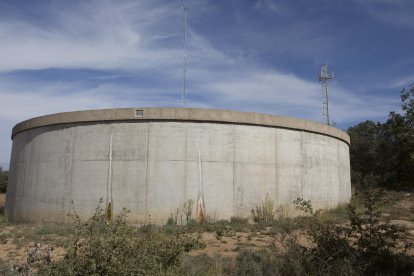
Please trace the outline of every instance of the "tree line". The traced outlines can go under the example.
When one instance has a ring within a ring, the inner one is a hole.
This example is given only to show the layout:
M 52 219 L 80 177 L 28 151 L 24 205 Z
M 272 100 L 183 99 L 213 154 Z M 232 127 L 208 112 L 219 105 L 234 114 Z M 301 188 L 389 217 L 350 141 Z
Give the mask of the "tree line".
M 389 113 L 388 119 L 383 123 L 368 120 L 351 127 L 347 131 L 351 138 L 350 152 L 352 183 L 358 188 L 373 187 L 374 186 L 390 189 L 414 191 L 414 83 L 408 89 L 404 88 L 401 92 L 401 113 L 393 111 Z

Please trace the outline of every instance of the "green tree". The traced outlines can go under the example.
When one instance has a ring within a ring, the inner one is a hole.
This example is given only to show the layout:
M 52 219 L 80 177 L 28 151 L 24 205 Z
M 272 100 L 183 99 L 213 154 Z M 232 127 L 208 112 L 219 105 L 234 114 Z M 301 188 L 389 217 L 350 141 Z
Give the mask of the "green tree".
M 7 189 L 8 177 L 8 171 L 3 171 L 2 167 L 0 167 L 0 193 L 5 193 Z
M 378 185 L 385 188 L 405 190 L 414 190 L 414 86 L 412 84 L 409 89 L 403 89 L 401 92 L 401 101 L 402 113 L 390 112 L 388 120 L 383 124 L 370 121 L 366 121 L 348 129 L 347 131 L 351 138 L 350 156 L 351 160 L 352 176 L 352 181 L 354 185 L 363 186 Z
M 381 131 L 382 124 L 367 120 L 367 121 L 359 123 L 358 125 L 349 128 L 347 132 L 350 135 L 351 141 L 350 153 L 353 183 L 359 185 L 368 186 L 376 184 L 375 176 L 379 166 L 378 161 L 378 154 L 379 138 Z
M 391 112 L 386 123 L 383 124 L 383 130 L 382 130 L 379 150 L 381 151 L 381 165 L 380 170 L 381 174 L 382 186 L 390 188 L 394 188 L 408 190 L 414 189 L 414 104 L 414 85 L 411 85 L 410 89 L 403 89 L 401 92 L 402 110 L 402 114 Z

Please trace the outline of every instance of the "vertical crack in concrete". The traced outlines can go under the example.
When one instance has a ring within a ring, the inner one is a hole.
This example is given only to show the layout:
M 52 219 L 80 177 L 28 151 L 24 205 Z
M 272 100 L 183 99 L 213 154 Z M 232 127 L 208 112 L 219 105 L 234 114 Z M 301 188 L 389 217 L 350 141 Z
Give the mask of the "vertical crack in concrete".
M 112 219 L 113 209 L 112 189 L 112 165 L 113 145 L 113 133 L 111 132 L 109 144 L 109 164 L 108 173 L 107 190 L 107 194 L 106 215 L 108 219 Z
M 69 174 L 67 184 L 68 187 L 66 187 L 65 193 L 67 193 L 66 202 L 67 206 L 66 207 L 66 212 L 67 214 L 71 213 L 71 207 L 73 206 L 72 199 L 72 192 L 73 178 L 74 158 L 75 147 L 76 131 L 77 127 L 73 127 L 70 132 L 71 134 L 69 150 L 69 155 L 70 161 L 69 166 L 70 164 Z
M 281 205 L 280 202 L 281 202 L 279 192 L 279 184 L 278 177 L 280 172 L 279 171 L 279 165 L 277 153 L 278 153 L 278 137 L 277 130 L 275 129 L 273 129 L 274 141 L 274 200 L 277 200 L 276 204 L 274 205 L 279 207 Z
M 236 211 L 235 213 L 236 208 L 235 195 L 235 168 L 236 164 L 235 157 L 235 127 L 233 124 L 233 153 L 233 173 L 233 216 L 236 216 Z
M 150 127 L 151 123 L 149 121 L 147 131 L 146 151 L 146 170 L 145 189 L 145 198 L 144 202 L 145 206 L 144 214 L 146 218 L 143 219 L 149 218 L 148 219 L 147 223 L 150 223 L 150 216 L 151 216 L 149 208 L 149 198 L 148 200 L 149 192 L 148 188 L 149 189 L 148 185 L 149 181 L 149 161 L 150 163 L 149 154 L 149 150 L 150 142 L 149 144 L 150 136 Z
M 199 185 L 197 203 L 196 214 L 197 218 L 197 222 L 201 224 L 205 222 L 206 215 L 204 199 L 203 190 L 203 181 L 202 166 L 202 162 L 200 148 L 199 142 L 199 138 L 197 135 L 197 140 L 198 160 L 198 165 L 199 173 L 198 171 L 199 177 Z
M 336 198 L 336 203 L 340 202 L 341 204 L 342 202 L 342 200 L 341 195 L 343 194 L 342 191 L 341 172 L 340 159 L 340 152 L 339 141 L 337 141 L 337 166 L 338 170 L 337 171 L 338 182 L 338 186 Z M 332 203 L 335 204 L 335 202 Z
M 304 176 L 305 170 L 304 150 L 303 149 L 303 131 L 301 131 L 300 134 L 301 139 L 300 144 L 301 160 L 302 166 L 301 175 L 302 177 L 301 182 L 301 196 L 302 198 L 306 198 L 304 192 L 305 194 L 305 180 Z
M 72 196 L 73 182 L 74 167 L 75 157 L 74 159 L 76 152 L 77 136 L 78 126 L 74 127 L 74 128 L 72 140 L 71 157 L 71 167 L 70 178 L 69 197 L 69 201 L 68 212 L 69 214 L 71 210 L 70 209 L 74 204 Z
M 187 192 L 188 174 L 188 166 L 189 162 L 188 155 L 188 132 L 188 128 L 185 128 L 184 131 L 184 156 L 183 169 L 184 170 L 183 174 L 184 179 L 183 188 L 183 198 L 185 202 L 187 199 Z

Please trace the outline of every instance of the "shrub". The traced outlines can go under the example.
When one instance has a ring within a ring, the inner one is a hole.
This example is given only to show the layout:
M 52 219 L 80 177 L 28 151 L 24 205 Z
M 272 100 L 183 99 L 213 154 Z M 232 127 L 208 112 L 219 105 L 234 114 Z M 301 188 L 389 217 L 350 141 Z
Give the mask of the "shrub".
M 343 269 L 348 266 L 342 261 L 352 257 L 352 249 L 346 237 L 344 228 L 336 225 L 329 221 L 323 222 L 320 219 L 321 210 L 314 210 L 310 202 L 302 199 L 298 199 L 294 201 L 296 208 L 304 212 L 305 216 L 301 217 L 302 224 L 305 228 L 305 236 L 311 245 L 307 247 L 289 239 L 287 254 L 290 258 L 295 259 L 298 264 L 294 269 L 296 272 L 301 271 L 306 274 L 318 272 L 322 275 L 341 273 Z M 292 266 L 284 264 L 284 268 L 288 267 L 292 268 Z
M 213 256 L 211 257 L 205 254 L 195 256 L 187 256 L 184 258 L 179 271 L 179 275 L 187 275 L 191 276 L 195 275 L 199 276 L 222 275 L 225 273 L 225 269 L 226 265 L 230 260 L 226 258 L 219 256 Z
M 124 210 L 112 221 L 107 219 L 104 211 L 101 207 L 102 200 L 95 211 L 94 215 L 86 221 L 82 221 L 75 213 L 71 214 L 73 221 L 74 230 L 66 247 L 66 254 L 61 260 L 47 264 L 39 265 L 39 275 L 157 275 L 173 271 L 179 267 L 184 252 L 187 252 L 200 244 L 200 236 L 177 234 L 166 236 L 151 230 L 149 226 L 145 232 L 139 232 L 126 222 L 128 211 Z
M 247 218 L 235 217 L 234 216 L 230 218 L 230 220 L 229 224 L 234 231 L 237 232 L 246 232 L 249 230 L 250 226 L 250 225 Z
M 381 193 L 366 193 L 363 198 L 364 209 L 358 212 L 355 207 L 350 204 L 348 213 L 350 222 L 345 226 L 338 226 L 328 222 L 322 222 L 319 217 L 321 211 L 313 209 L 309 201 L 298 199 L 295 202 L 298 208 L 306 214 L 301 218 L 305 223 L 305 235 L 311 246 L 303 246 L 294 239 L 286 239 L 284 243 L 286 250 L 285 254 L 279 255 L 280 267 L 282 274 L 292 274 L 299 275 L 304 274 L 331 275 L 336 274 L 345 275 L 410 275 L 414 268 L 414 258 L 407 255 L 405 251 L 413 245 L 407 242 L 404 230 L 382 219 L 380 208 L 383 204 Z M 402 249 L 397 246 L 403 242 L 406 246 Z
M 406 233 L 404 229 L 390 223 L 388 219 L 384 219 L 380 212 L 380 208 L 385 205 L 384 195 L 382 191 L 375 191 L 373 192 L 365 192 L 363 198 L 364 210 L 359 212 L 351 204 L 349 207 L 349 215 L 350 223 L 348 226 L 348 238 L 354 249 L 354 253 L 356 256 L 357 265 L 367 274 L 375 274 L 379 273 L 403 275 L 414 272 L 414 258 L 407 255 L 406 251 L 414 245 L 406 240 Z M 400 242 L 406 245 L 402 250 L 399 247 Z
M 167 225 L 184 225 L 184 217 L 185 219 L 185 224 L 189 224 L 192 220 L 192 213 L 194 202 L 194 200 L 190 199 L 183 203 L 183 205 L 181 208 L 177 208 L 170 216 L 167 221 Z
M 236 275 L 275 275 L 275 273 L 278 269 L 276 260 L 273 252 L 267 249 L 262 249 L 260 250 L 247 250 L 243 251 L 237 256 L 236 261 L 237 272 Z
M 253 209 L 251 209 L 252 217 L 253 215 L 253 220 L 256 222 L 268 222 L 273 221 L 276 213 L 274 203 L 274 201 L 270 199 L 268 195 L 266 195 L 266 197 L 264 201 Z

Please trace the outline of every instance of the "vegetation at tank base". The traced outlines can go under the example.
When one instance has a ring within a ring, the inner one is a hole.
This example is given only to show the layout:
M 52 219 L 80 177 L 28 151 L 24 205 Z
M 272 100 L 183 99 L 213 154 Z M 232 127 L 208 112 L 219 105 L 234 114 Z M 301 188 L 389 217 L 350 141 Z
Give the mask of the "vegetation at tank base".
M 266 195 L 266 197 L 264 201 L 253 209 L 251 209 L 251 213 L 255 222 L 269 222 L 274 220 L 276 213 L 274 201 L 270 199 L 268 195 Z
M 291 226 L 297 224 L 302 226 L 300 234 L 296 232 L 296 227 L 279 228 L 273 234 L 274 241 L 265 248 L 257 249 L 243 249 L 234 260 L 230 260 L 223 257 L 202 255 L 194 257 L 188 257 L 181 265 L 181 271 L 185 275 L 192 275 L 196 272 L 200 275 L 411 275 L 414 270 L 414 258 L 406 253 L 408 249 L 413 248 L 413 244 L 409 240 L 405 230 L 392 224 L 382 216 L 380 209 L 385 204 L 382 193 L 378 191 L 373 193 L 364 193 L 362 200 L 362 208 L 358 209 L 353 205 L 349 205 L 347 209 L 349 219 L 347 224 L 336 224 L 330 221 L 321 219 L 321 210 L 314 210 L 310 202 L 299 198 L 295 201 L 297 208 L 302 211 L 303 215 L 293 220 Z M 206 274 L 199 273 L 205 269 Z
M 401 90 L 401 105 L 402 113 L 390 112 L 388 119 L 385 123 L 376 123 L 372 121 L 366 121 L 349 128 L 347 131 L 351 138 L 350 154 L 352 174 L 352 183 L 359 187 L 380 187 L 399 190 L 414 191 L 414 84 L 407 89 Z
M 414 270 L 414 259 L 406 250 L 414 250 L 405 230 L 391 224 L 387 218 L 395 218 L 393 212 L 386 216 L 381 212 L 392 210 L 391 203 L 398 195 L 407 203 L 406 193 L 383 193 L 379 190 L 371 190 L 367 192 L 358 192 L 350 205 L 323 212 L 312 207 L 311 202 L 298 199 L 294 202 L 303 215 L 293 218 L 276 215 L 272 220 L 255 222 L 251 219 L 233 217 L 228 221 L 211 218 L 203 225 L 192 224 L 190 218 L 188 224 L 180 225 L 145 225 L 139 228 L 134 227 L 125 222 L 129 212 L 125 210 L 111 221 L 106 218 L 104 211 L 99 204 L 90 220 L 81 221 L 74 211 L 71 215 L 73 222 L 71 226 L 16 226 L 13 231 L 1 232 L 0 239 L 10 244 L 12 240 L 22 249 L 30 244 L 31 249 L 27 254 L 27 262 L 13 266 L 14 273 L 26 275 L 37 271 L 38 275 L 244 275 L 387 275 L 410 275 Z M 239 244 L 231 250 L 232 256 L 222 255 L 207 255 L 202 240 L 206 241 L 207 246 L 219 246 L 228 247 L 232 241 Z M 62 258 L 56 257 L 56 247 L 64 248 Z M 397 215 L 409 216 L 410 211 L 405 212 L 401 211 Z M 1 267 L 8 267 L 6 263 L 0 263 Z M 205 240 L 206 235 L 213 239 Z M 256 244 L 260 239 L 263 245 Z M 265 205 L 266 199 L 260 205 Z
M 192 219 L 192 212 L 194 204 L 194 200 L 190 199 L 186 201 L 185 201 L 182 206 L 177 208 L 170 216 L 167 221 L 167 225 L 194 225 L 196 220 Z
M 8 171 L 3 171 L 2 167 L 0 167 L 0 193 L 5 193 L 7 191 L 8 175 Z
M 175 274 L 185 253 L 202 245 L 200 241 L 200 236 L 192 234 L 179 234 L 165 235 L 161 232 L 153 231 L 151 227 L 145 227 L 141 230 L 133 227 L 126 222 L 128 211 L 124 210 L 112 221 L 107 219 L 105 213 L 100 204 L 96 209 L 94 215 L 86 221 L 82 221 L 75 213 L 71 214 L 74 232 L 69 236 L 69 241 L 65 247 L 66 253 L 61 260 L 54 262 L 43 262 L 38 265 L 40 275 L 148 275 Z
M 414 269 L 414 259 L 406 254 L 407 250 L 414 245 L 407 240 L 407 235 L 403 229 L 392 224 L 382 218 L 380 209 L 385 203 L 382 199 L 382 192 L 376 193 L 366 193 L 363 197 L 363 210 L 359 211 L 351 204 L 348 208 L 349 221 L 345 226 L 319 221 L 320 211 L 313 209 L 309 201 L 298 199 L 296 203 L 298 208 L 307 214 L 300 219 L 305 220 L 305 237 L 311 242 L 311 246 L 304 246 L 290 238 L 285 242 L 286 252 L 280 267 L 285 273 L 307 275 L 336 275 L 409 275 Z
M 261 218 L 250 224 L 247 219 L 233 218 L 229 221 L 214 221 L 203 226 L 203 231 L 214 231 L 218 240 L 223 242 L 225 237 L 232 237 L 240 231 L 246 231 L 252 234 L 261 231 L 273 237 L 273 242 L 268 244 L 267 248 L 242 248 L 235 259 L 218 256 L 199 255 L 194 257 L 186 256 L 180 266 L 179 273 L 185 275 L 335 275 L 410 275 L 414 270 L 414 258 L 406 253 L 413 245 L 404 229 L 392 224 L 383 215 L 382 210 L 391 208 L 387 198 L 381 190 L 367 190 L 358 192 L 356 197 L 352 199 L 352 204 L 324 212 L 313 209 L 311 202 L 298 199 L 294 202 L 303 215 L 295 218 L 290 218 L 275 215 L 275 208 L 267 198 L 253 210 L 259 210 L 251 214 Z M 272 216 L 271 220 L 260 211 L 267 209 Z

